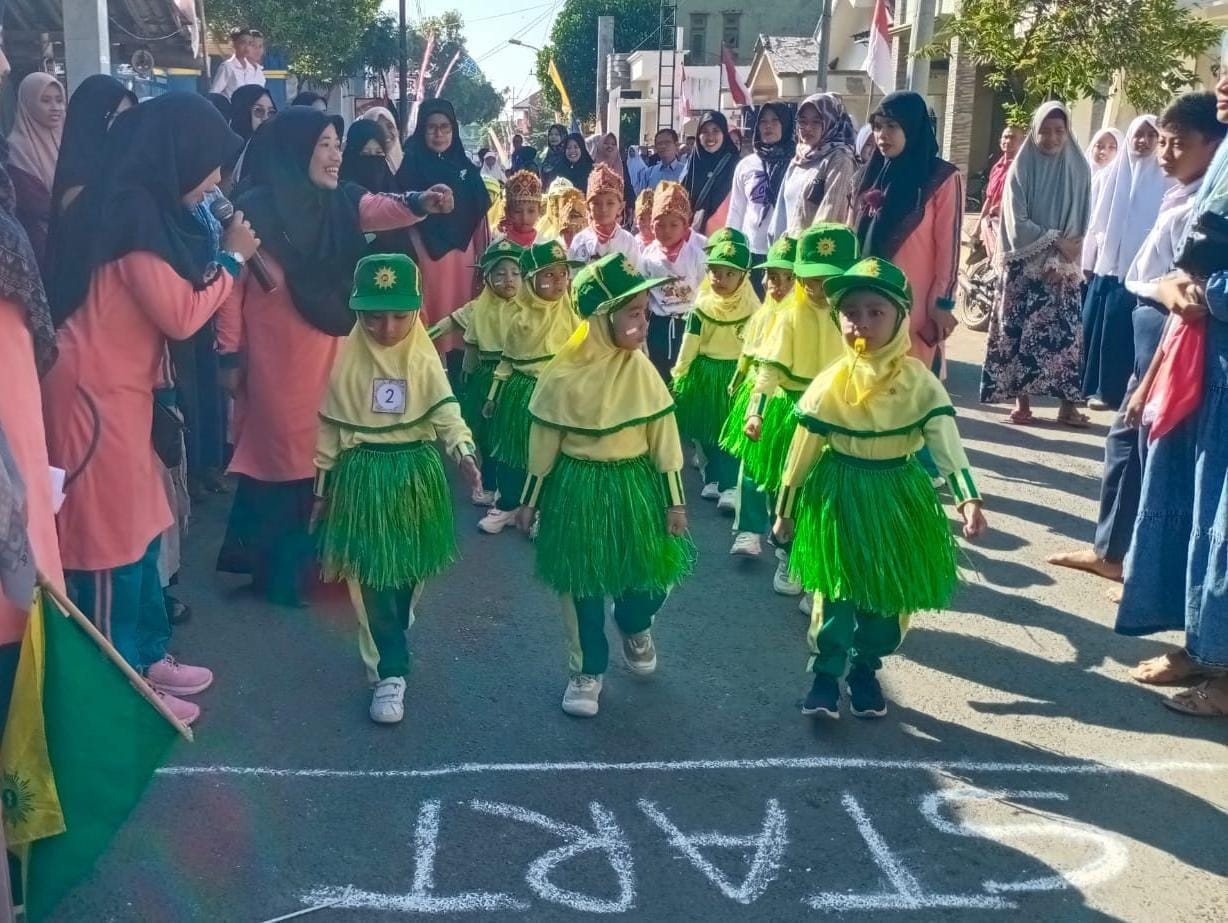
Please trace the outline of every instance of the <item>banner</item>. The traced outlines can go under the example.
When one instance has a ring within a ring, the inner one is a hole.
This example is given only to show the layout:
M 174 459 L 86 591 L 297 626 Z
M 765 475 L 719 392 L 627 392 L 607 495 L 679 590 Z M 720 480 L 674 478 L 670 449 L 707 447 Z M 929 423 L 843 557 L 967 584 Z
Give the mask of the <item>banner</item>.
M 564 113 L 565 112 L 569 117 L 573 110 L 571 103 L 560 74 L 553 58 L 551 58 L 548 65 L 548 72 L 551 79 L 559 93 Z
M 895 91 L 895 69 L 891 53 L 891 41 L 889 33 L 894 13 L 894 2 L 890 0 L 875 0 L 869 33 L 868 48 L 864 68 L 869 77 L 882 93 L 887 94 Z

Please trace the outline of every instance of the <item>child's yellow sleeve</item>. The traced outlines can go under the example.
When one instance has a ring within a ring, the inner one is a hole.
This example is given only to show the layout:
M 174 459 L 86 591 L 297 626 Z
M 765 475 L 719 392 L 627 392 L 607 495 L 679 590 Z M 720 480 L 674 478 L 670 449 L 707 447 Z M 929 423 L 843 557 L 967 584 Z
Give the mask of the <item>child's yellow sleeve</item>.
M 681 473 L 684 465 L 684 455 L 675 415 L 670 413 L 646 423 L 646 436 L 650 457 L 663 479 L 668 505 L 674 507 L 686 505 Z
M 428 335 L 432 341 L 434 341 L 456 329 L 464 329 L 455 321 L 454 317 L 450 315 L 442 319 L 428 328 Z
M 777 502 L 776 513 L 779 517 L 789 519 L 795 518 L 798 493 L 816 464 L 825 444 L 825 439 L 817 433 L 813 433 L 803 425 L 799 424 L 796 428 L 785 464 L 780 495 Z
M 552 427 L 545 427 L 535 422 L 531 424 L 528 448 L 528 474 L 520 500 L 521 505 L 535 508 L 539 501 L 541 489 L 545 479 L 551 472 L 560 453 L 563 436 L 563 432 Z
M 461 414 L 459 404 L 454 400 L 450 400 L 435 408 L 431 413 L 430 419 L 438 440 L 442 441 L 450 456 L 455 461 L 460 461 L 464 456 L 476 456 L 476 449 L 473 436 Z
M 337 425 L 320 419 L 317 434 L 316 452 L 314 461 L 316 472 L 314 487 L 314 496 L 322 498 L 327 496 L 330 476 L 340 453 L 340 429 Z
M 779 368 L 769 363 L 760 362 L 757 369 L 754 387 L 747 409 L 746 418 L 749 419 L 754 416 L 762 417 L 768 399 L 776 393 L 783 376 Z
M 676 382 L 687 374 L 690 366 L 699 353 L 700 344 L 702 335 L 703 323 L 697 314 L 693 313 L 686 321 L 686 330 L 682 339 L 678 356 L 672 371 L 672 379 Z
M 945 414 L 930 419 L 923 428 L 924 440 L 941 474 L 947 481 L 958 508 L 962 509 L 968 502 L 982 499 L 975 482 L 968 458 L 961 442 L 954 416 Z
M 493 374 L 493 380 L 487 398 L 489 401 L 496 402 L 503 385 L 510 379 L 513 372 L 513 366 L 511 360 L 504 357 L 499 362 Z

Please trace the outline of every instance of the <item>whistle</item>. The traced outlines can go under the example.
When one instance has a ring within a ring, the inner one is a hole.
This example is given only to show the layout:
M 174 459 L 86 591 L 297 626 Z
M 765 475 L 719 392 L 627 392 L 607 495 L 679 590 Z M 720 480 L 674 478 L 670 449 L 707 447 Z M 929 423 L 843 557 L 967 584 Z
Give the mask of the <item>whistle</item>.
M 858 337 L 854 339 L 853 348 L 858 357 L 866 352 L 867 344 L 864 337 Z

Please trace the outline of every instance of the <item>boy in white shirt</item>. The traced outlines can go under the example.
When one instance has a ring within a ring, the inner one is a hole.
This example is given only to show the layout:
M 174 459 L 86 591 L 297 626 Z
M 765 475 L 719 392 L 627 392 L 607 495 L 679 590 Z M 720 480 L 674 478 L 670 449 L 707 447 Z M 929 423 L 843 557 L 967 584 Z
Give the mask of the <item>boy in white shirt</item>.
M 246 85 L 266 86 L 264 71 L 259 62 L 263 52 L 263 36 L 259 31 L 245 28 L 232 30 L 230 38 L 234 53 L 219 66 L 214 76 L 211 91 L 222 94 L 229 99 L 237 88 Z
M 618 253 L 626 257 L 633 267 L 638 265 L 639 247 L 634 236 L 621 225 L 625 203 L 625 189 L 623 177 L 604 164 L 596 164 L 588 179 L 586 200 L 589 210 L 589 225 L 575 236 L 569 250 L 569 258 L 584 263 L 592 262 L 611 253 Z

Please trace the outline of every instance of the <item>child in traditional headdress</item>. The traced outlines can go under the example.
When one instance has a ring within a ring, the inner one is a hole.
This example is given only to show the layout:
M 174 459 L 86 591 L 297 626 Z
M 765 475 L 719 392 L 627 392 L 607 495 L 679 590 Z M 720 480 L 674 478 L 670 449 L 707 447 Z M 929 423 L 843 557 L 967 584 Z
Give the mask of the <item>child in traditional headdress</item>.
M 549 185 L 545 193 L 543 213 L 537 227 L 541 241 L 557 240 L 561 234 L 564 223 L 562 210 L 567 195 L 576 189 L 570 181 L 562 177 L 556 177 Z
M 557 239 L 566 248 L 570 248 L 577 235 L 584 231 L 588 225 L 589 215 L 588 208 L 582 191 L 578 189 L 573 189 L 564 193 L 560 207 L 561 225 L 560 233 Z
M 441 440 L 473 488 L 480 486 L 474 443 L 419 314 L 421 299 L 417 266 L 404 253 L 365 256 L 357 265 L 350 306 L 360 318 L 337 356 L 320 416 L 312 529 L 318 529 L 324 579 L 346 581 L 364 634 L 368 627 L 378 660 L 378 678 L 370 708 L 370 718 L 381 724 L 401 721 L 410 657 L 406 638 L 414 597 L 424 581 L 443 572 L 457 558 L 451 495 L 436 442 Z
M 688 534 L 681 475 L 683 457 L 671 395 L 642 350 L 647 330 L 647 292 L 665 280 L 644 280 L 624 256 L 611 253 L 579 272 L 573 287 L 575 303 L 585 322 L 542 372 L 530 404 L 529 474 L 518 524 L 527 530 L 540 509 L 540 532 L 536 543 L 538 575 L 562 597 L 571 676 L 561 704 L 566 713 L 584 718 L 596 715 L 609 655 L 604 629 L 607 597 L 613 600 L 613 615 L 623 638 L 623 654 L 629 669 L 639 676 L 653 673 L 658 661 L 650 629 L 671 588 L 691 571 L 695 551 Z
M 647 348 L 654 365 L 667 382 L 678 354 L 688 315 L 695 304 L 706 270 L 703 240 L 691 232 L 691 205 L 685 189 L 678 183 L 667 181 L 661 183 L 654 191 L 652 221 L 654 241 L 641 251 L 640 270 L 646 277 L 667 278 L 667 282 L 650 293 L 650 315 Z
M 588 177 L 587 202 L 589 213 L 589 225 L 575 236 L 569 248 L 569 257 L 585 264 L 611 253 L 618 253 L 627 257 L 634 266 L 638 261 L 639 247 L 634 236 L 622 226 L 625 203 L 624 181 L 622 175 L 603 163 L 598 163 Z
M 491 423 L 490 430 L 499 496 L 494 506 L 478 525 L 486 534 L 497 534 L 513 523 L 526 476 L 530 421 L 528 407 L 539 373 L 566 342 L 579 323 L 569 295 L 571 262 L 561 244 L 556 241 L 536 245 L 523 251 L 520 258 L 520 270 L 524 281 L 504 333 L 502 356 L 495 371 L 483 414 Z
M 957 585 L 956 545 L 940 500 L 915 454 L 926 445 L 945 476 L 964 522 L 963 535 L 972 540 L 987 529 L 981 500 L 956 428 L 952 404 L 942 384 L 921 361 L 911 357 L 908 318 L 913 295 L 904 274 L 892 263 L 873 257 L 824 282 L 826 295 L 841 315 L 845 355 L 816 378 L 797 404 L 798 425 L 786 460 L 774 534 L 779 542 L 792 542 L 791 573 L 815 597 L 808 639 L 813 685 L 803 704 L 803 714 L 839 717 L 840 681 L 846 670 L 851 713 L 858 717 L 882 717 L 887 711 L 877 674 L 883 658 L 898 649 L 913 612 L 946 608 Z
M 742 350 L 742 330 L 761 305 L 749 281 L 752 258 L 748 246 L 730 239 L 714 247 L 707 256 L 707 280 L 687 321 L 677 360 L 672 372 L 679 427 L 684 436 L 695 441 L 702 449 L 706 461 L 702 498 L 718 501 L 720 510 L 732 512 L 736 507 L 738 463 L 719 446 L 721 430 L 727 418 L 732 400 L 729 387 L 735 375 Z
M 519 261 L 523 248 L 506 238 L 491 244 L 478 261 L 485 284 L 479 296 L 431 327 L 428 332 L 433 341 L 453 330 L 462 330 L 465 348 L 459 397 L 463 416 L 473 433 L 481 455 L 482 485 L 472 493 L 472 501 L 476 506 L 491 507 L 497 499 L 496 464 L 491 454 L 490 423 L 481 413 L 493 383 L 493 374 L 502 355 L 504 334 L 522 284 Z
M 495 236 L 493 243 L 506 239 L 523 248 L 547 241 L 550 237 L 541 235 L 538 229 L 543 209 L 541 179 L 535 174 L 525 169 L 512 174 L 503 190 L 504 204 L 504 215 L 499 234 Z
M 653 242 L 655 238 L 652 229 L 652 216 L 654 201 L 654 193 L 652 189 L 644 189 L 638 195 L 635 202 L 635 213 L 636 241 L 641 255 L 645 248 Z
M 757 462 L 760 444 L 747 439 L 744 433 L 747 412 L 757 379 L 758 353 L 794 295 L 795 279 L 793 272 L 798 240 L 786 236 L 775 242 L 769 250 L 765 262 L 754 268 L 765 270 L 767 285 L 763 305 L 751 318 L 743 332 L 743 347 L 735 375 L 729 386 L 732 397 L 730 412 L 722 429 L 720 446 L 740 461 L 738 497 L 733 526 L 735 538 L 730 554 L 737 556 L 758 557 L 762 551 L 761 537 L 770 529 L 770 500 L 748 472 Z M 709 245 L 721 243 L 727 229 L 716 231 L 709 239 Z

